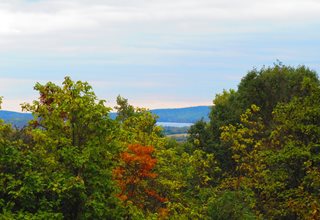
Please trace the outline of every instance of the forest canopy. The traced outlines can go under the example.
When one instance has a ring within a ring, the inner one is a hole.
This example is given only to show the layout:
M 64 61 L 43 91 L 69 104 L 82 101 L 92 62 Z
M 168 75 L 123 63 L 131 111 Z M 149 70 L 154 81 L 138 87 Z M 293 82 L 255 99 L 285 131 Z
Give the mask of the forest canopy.
M 317 73 L 304 66 L 293 67 L 278 63 L 273 66 L 250 70 L 242 79 L 236 90 L 226 90 L 215 96 L 209 117 L 210 121 L 199 120 L 189 129 L 188 142 L 179 143 L 165 136 L 161 127 L 156 125 L 157 116 L 146 109 L 132 106 L 126 98 L 117 97 L 117 118 L 110 119 L 111 108 L 106 106 L 104 100 L 99 100 L 88 82 L 74 81 L 67 76 L 61 86 L 50 82 L 43 85 L 38 83 L 33 87 L 39 94 L 39 98 L 31 103 L 22 104 L 23 110 L 33 113 L 33 118 L 26 127 L 19 129 L 0 121 L 0 219 L 7 219 L 320 219 L 320 84 Z

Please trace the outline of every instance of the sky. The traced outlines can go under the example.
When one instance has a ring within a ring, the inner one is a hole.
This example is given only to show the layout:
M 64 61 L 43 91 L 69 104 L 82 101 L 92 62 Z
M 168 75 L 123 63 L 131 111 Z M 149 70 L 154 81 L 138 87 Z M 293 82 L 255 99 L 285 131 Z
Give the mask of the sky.
M 286 65 L 305 65 L 320 73 L 320 0 L 161 0 L 0 0 L 0 96 L 5 97 L 1 109 L 21 111 L 20 104 L 37 99 L 39 94 L 32 89 L 36 82 L 45 83 L 49 81 L 60 84 L 66 75 L 75 80 L 88 81 L 93 88 L 98 98 L 107 100 L 107 105 L 113 107 L 118 94 L 128 99 L 131 104 L 152 109 L 156 108 L 181 107 L 203 105 L 211 105 L 214 97 L 225 89 L 236 88 L 243 76 L 252 69 L 272 65 L 279 60 Z

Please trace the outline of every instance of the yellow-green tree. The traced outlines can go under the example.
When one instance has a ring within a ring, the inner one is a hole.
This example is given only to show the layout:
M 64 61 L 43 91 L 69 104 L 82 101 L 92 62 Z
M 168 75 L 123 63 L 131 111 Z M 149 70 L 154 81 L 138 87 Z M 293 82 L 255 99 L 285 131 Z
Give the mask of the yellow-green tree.
M 108 115 L 110 108 L 106 107 L 103 100 L 98 100 L 88 83 L 79 81 L 75 82 L 68 77 L 66 77 L 61 87 L 50 82 L 44 85 L 37 83 L 35 88 L 39 93 L 40 97 L 31 104 L 24 104 L 22 109 L 32 112 L 34 119 L 30 123 L 28 130 L 29 134 L 32 138 L 34 145 L 30 146 L 35 155 L 42 158 L 44 164 L 38 164 L 39 168 L 50 180 L 47 184 L 47 192 L 43 192 L 45 196 L 57 202 L 52 209 L 63 214 L 64 218 L 69 219 L 115 219 L 120 217 L 117 211 L 117 199 L 113 195 L 115 188 L 112 178 L 112 171 L 114 164 L 114 157 L 117 155 L 118 149 L 116 138 L 118 129 L 114 121 L 111 120 Z

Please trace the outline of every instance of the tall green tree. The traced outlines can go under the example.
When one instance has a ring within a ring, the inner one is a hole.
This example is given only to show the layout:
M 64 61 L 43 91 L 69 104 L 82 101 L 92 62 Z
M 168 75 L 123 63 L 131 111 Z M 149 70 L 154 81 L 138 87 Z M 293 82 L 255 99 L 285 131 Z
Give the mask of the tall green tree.
M 108 115 L 110 108 L 106 107 L 103 100 L 98 100 L 88 83 L 79 81 L 75 82 L 68 77 L 66 77 L 61 87 L 50 82 L 44 85 L 37 83 L 35 88 L 39 93 L 40 97 L 31 104 L 24 104 L 22 109 L 32 112 L 34 119 L 30 123 L 29 132 L 34 142 L 33 150 L 38 157 L 44 158 L 44 175 L 49 175 L 50 182 L 46 183 L 49 187 L 49 197 L 53 197 L 58 203 L 54 208 L 54 210 L 63 214 L 64 218 L 69 219 L 115 219 L 119 217 L 117 206 L 117 200 L 113 195 L 116 189 L 112 180 L 113 157 L 117 155 L 118 149 L 116 138 L 118 129 L 114 121 L 111 120 Z
M 43 158 L 38 156 L 33 150 L 30 141 L 25 141 L 29 139 L 28 134 L 25 134 L 24 131 L 19 131 L 13 128 L 11 124 L 6 124 L 0 119 L 0 219 L 62 219 L 62 212 L 53 208 L 58 204 L 53 195 L 52 199 L 48 194 L 54 195 L 49 192 L 51 187 L 47 184 L 52 180 L 43 171 L 46 164 L 44 163 Z
M 286 104 L 281 104 L 273 111 L 275 126 L 270 136 L 273 147 L 268 162 L 272 168 L 272 173 L 271 177 L 278 175 L 277 181 L 283 186 L 277 193 L 272 195 L 278 199 L 274 200 L 283 202 L 272 204 L 278 209 L 267 209 L 271 214 L 281 216 L 299 219 L 318 219 L 320 216 L 320 203 L 319 199 L 320 193 L 320 103 L 320 87 L 318 83 L 312 80 L 306 78 L 303 83 L 303 92 L 310 95 L 303 97 L 296 97 Z
M 212 152 L 215 153 L 216 157 L 224 170 L 234 170 L 235 166 L 231 159 L 231 151 L 229 147 L 220 142 L 220 138 L 221 132 L 220 127 L 230 124 L 234 125 L 240 122 L 240 115 L 243 114 L 253 103 L 261 108 L 260 112 L 263 122 L 270 131 L 273 122 L 272 117 L 272 113 L 277 104 L 282 103 L 287 103 L 294 97 L 304 97 L 309 95 L 310 91 L 303 89 L 303 81 L 307 79 L 319 85 L 319 81 L 317 73 L 304 66 L 293 67 L 284 65 L 281 63 L 277 63 L 270 67 L 264 67 L 260 69 L 253 69 L 242 79 L 236 91 L 234 90 L 224 91 L 216 96 L 213 102 L 214 104 L 210 116 L 210 126 L 208 126 L 210 137 L 203 145 Z
M 119 136 L 120 141 L 126 146 L 129 144 L 140 144 L 144 146 L 153 146 L 156 148 L 163 147 L 164 143 L 164 138 L 162 134 L 162 128 L 156 125 L 157 120 L 157 116 L 151 113 L 151 112 L 144 108 L 133 107 L 133 106 L 129 104 L 127 99 L 118 96 L 116 109 L 118 114 L 116 119 L 119 123 L 121 132 Z
M 306 78 L 303 82 L 302 89 L 310 95 L 303 97 L 295 97 L 288 103 L 278 104 L 273 113 L 273 125 L 271 129 L 266 127 L 263 122 L 261 117 L 256 113 L 259 108 L 253 106 L 252 109 L 241 116 L 241 123 L 234 125 L 230 125 L 223 127 L 221 137 L 222 141 L 229 145 L 232 150 L 232 157 L 236 164 L 236 171 L 221 182 L 220 186 L 223 193 L 225 189 L 230 189 L 238 191 L 242 193 L 246 192 L 254 198 L 252 205 L 258 218 L 262 216 L 273 219 L 318 219 L 320 207 L 319 201 L 320 165 L 319 161 L 320 109 L 320 88 L 317 82 L 312 81 Z
M 263 121 L 268 125 L 272 119 L 272 112 L 278 103 L 288 103 L 294 96 L 303 97 L 308 95 L 308 91 L 302 92 L 303 83 L 304 79 L 308 79 L 316 83 L 320 83 L 316 72 L 304 66 L 293 67 L 284 65 L 281 63 L 277 63 L 272 67 L 265 67 L 259 70 L 258 69 L 254 69 L 247 74 L 241 81 L 238 87 L 238 96 L 237 101 L 240 108 L 244 110 L 250 107 L 250 105 L 254 104 L 260 107 Z

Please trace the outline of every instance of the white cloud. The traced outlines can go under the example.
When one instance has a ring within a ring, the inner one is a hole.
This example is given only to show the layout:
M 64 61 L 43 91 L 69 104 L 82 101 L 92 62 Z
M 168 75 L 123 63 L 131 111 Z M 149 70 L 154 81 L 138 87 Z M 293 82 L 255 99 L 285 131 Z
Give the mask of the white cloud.
M 89 53 L 128 54 L 133 58 L 132 54 L 139 53 L 153 54 L 179 52 L 181 48 L 174 46 L 182 41 L 189 45 L 199 42 L 204 38 L 213 38 L 223 40 L 231 35 L 242 38 L 238 34 L 281 30 L 285 27 L 292 27 L 301 24 L 313 23 L 320 19 L 320 2 L 315 0 L 233 0 L 138 0 L 41 0 L 37 1 L 15 0 L 3 0 L 0 4 L 0 52 L 16 51 L 14 52 L 56 53 L 62 56 L 83 53 Z M 181 52 L 185 53 L 188 48 L 184 48 Z M 156 46 L 159 51 L 154 51 Z M 140 50 L 136 50 L 139 46 Z
M 91 81 L 103 95 L 103 88 L 113 88 L 128 87 L 123 93 L 139 88 L 162 88 L 166 96 L 172 96 L 164 89 L 172 86 L 185 87 L 188 76 L 183 76 L 184 72 L 193 73 L 188 82 L 193 83 L 204 76 L 206 81 L 214 79 L 218 81 L 225 77 L 231 80 L 239 79 L 240 72 L 253 66 L 283 58 L 289 60 L 295 60 L 298 64 L 302 60 L 307 63 L 313 58 L 312 65 L 319 63 L 316 56 L 318 51 L 317 45 L 320 35 L 317 29 L 320 19 L 320 0 L 146 0 L 0 0 L 0 7 L 0 95 L 5 95 L 5 99 L 17 100 L 27 91 L 31 91 L 35 81 L 22 80 L 26 73 L 30 79 L 59 79 L 65 73 L 77 74 L 81 71 L 81 76 L 90 80 L 99 75 L 103 82 Z M 138 79 L 138 77 L 125 81 L 116 75 L 121 72 L 135 75 L 140 71 L 144 73 L 153 71 L 152 67 L 160 69 L 161 76 Z M 167 104 L 164 96 L 150 107 L 166 106 L 175 103 L 179 106 L 189 103 L 197 104 L 190 99 L 179 103 L 178 97 Z M 168 83 L 171 73 L 179 80 Z M 231 76 L 220 76 L 225 72 L 238 72 Z M 11 78 L 1 79 L 15 73 L 20 79 Z M 144 102 L 152 104 L 152 98 L 137 103 L 138 106 Z M 312 47 L 303 46 L 312 38 Z M 206 89 L 200 81 L 198 88 Z M 146 94 L 133 94 L 137 97 L 142 97 Z M 205 76 L 209 71 L 214 76 Z M 300 49 L 294 44 L 301 43 Z M 303 30 L 309 25 L 308 31 Z M 169 76 L 161 77 L 164 73 Z M 206 103 L 205 99 L 199 103 Z M 134 69 L 135 65 L 141 68 Z M 238 74 L 239 66 L 242 68 Z
M 39 35 L 47 33 L 54 34 L 68 33 L 71 31 L 96 31 L 109 32 L 115 31 L 112 29 L 128 32 L 144 27 L 165 29 L 169 27 L 176 29 L 184 30 L 190 33 L 195 30 L 203 29 L 207 29 L 215 30 L 214 26 L 223 26 L 228 22 L 235 23 L 246 22 L 249 26 L 258 21 L 288 23 L 300 21 L 307 22 L 320 18 L 319 12 L 320 8 L 320 4 L 318 1 L 304 0 L 271 0 L 267 1 L 257 0 L 233 0 L 229 1 L 217 0 L 151 0 L 109 1 L 99 1 L 95 0 L 85 1 L 78 0 L 60 1 L 51 0 L 49 1 L 36 1 L 32 3 L 26 3 L 26 1 L 16 1 L 8 0 L 0 6 L 0 33 L 2 36 L 7 35 L 29 35 L 27 34 Z

